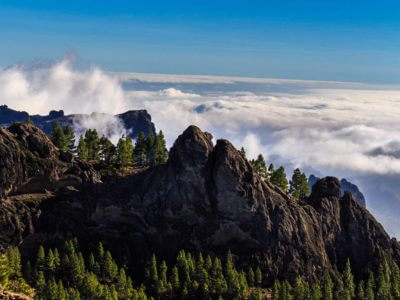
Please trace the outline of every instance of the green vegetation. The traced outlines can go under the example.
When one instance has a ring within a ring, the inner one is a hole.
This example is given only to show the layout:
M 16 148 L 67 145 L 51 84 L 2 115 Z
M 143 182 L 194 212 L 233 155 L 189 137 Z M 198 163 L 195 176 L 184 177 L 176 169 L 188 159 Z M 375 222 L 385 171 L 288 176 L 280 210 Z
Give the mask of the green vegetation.
M 292 178 L 290 181 L 289 193 L 294 197 L 298 199 L 302 199 L 309 195 L 310 191 L 310 189 L 307 178 L 305 174 L 301 172 L 299 168 L 295 168 Z
M 362 279 L 357 284 L 352 274 L 349 259 L 346 264 L 342 274 L 337 274 L 333 277 L 326 271 L 320 280 L 309 282 L 298 276 L 292 283 L 286 280 L 267 281 L 262 269 L 256 266 L 245 266 L 229 250 L 224 259 L 214 255 L 193 254 L 183 250 L 179 252 L 175 261 L 171 264 L 152 255 L 148 261 L 144 270 L 130 270 L 118 265 L 108 250 L 100 243 L 95 251 L 85 256 L 81 251 L 77 239 L 65 241 L 63 249 L 46 249 L 41 245 L 38 250 L 35 262 L 31 265 L 30 260 L 26 261 L 22 270 L 21 256 L 17 248 L 9 248 L 6 253 L 0 255 L 0 288 L 34 296 L 38 299 L 100 299 L 138 299 L 143 300 L 152 299 L 264 299 L 267 294 L 274 300 L 331 300 L 354 299 L 363 300 L 386 299 L 395 300 L 400 298 L 400 272 L 397 264 L 390 268 L 387 262 L 383 261 L 376 276 L 371 272 L 366 285 Z M 144 278 L 140 275 L 144 273 Z
M 249 161 L 250 165 L 251 165 L 254 172 L 266 180 L 268 180 L 273 184 L 279 187 L 284 192 L 289 194 L 295 198 L 300 200 L 304 198 L 310 194 L 310 189 L 306 175 L 298 168 L 295 169 L 292 176 L 292 179 L 288 183 L 287 176 L 285 170 L 283 166 L 281 166 L 277 169 L 275 169 L 273 164 L 271 163 L 267 169 L 265 160 L 262 154 L 259 154 L 257 159 L 253 159 Z M 245 159 L 246 157 L 246 153 L 243 147 L 239 150 Z
M 56 123 L 52 130 L 51 135 L 51 139 L 55 146 L 66 153 L 68 151 L 73 152 L 75 148 L 75 137 L 72 128 L 68 126 L 62 127 L 59 122 L 56 122 Z
M 250 163 L 252 167 L 254 172 L 266 179 L 270 178 L 269 177 L 269 175 L 267 171 L 266 163 L 262 154 L 259 154 L 256 160 L 251 160 Z M 244 152 L 244 149 L 243 150 Z
M 282 191 L 287 192 L 288 192 L 288 183 L 285 170 L 282 166 L 277 169 L 273 171 L 270 177 L 270 181 L 281 189 Z
M 84 161 L 98 162 L 104 167 L 110 169 L 123 169 L 134 166 L 140 167 L 153 166 L 166 163 L 168 159 L 168 152 L 166 148 L 166 141 L 161 129 L 156 136 L 150 135 L 146 138 L 142 131 L 139 135 L 133 147 L 133 142 L 129 136 L 122 136 L 119 140 L 116 146 L 105 136 L 100 137 L 95 129 L 88 129 L 84 135 L 80 136 L 77 146 L 75 150 L 75 137 L 72 129 L 67 126 L 63 127 L 57 122 L 52 131 L 51 138 L 53 142 L 60 150 L 75 153 L 78 158 Z

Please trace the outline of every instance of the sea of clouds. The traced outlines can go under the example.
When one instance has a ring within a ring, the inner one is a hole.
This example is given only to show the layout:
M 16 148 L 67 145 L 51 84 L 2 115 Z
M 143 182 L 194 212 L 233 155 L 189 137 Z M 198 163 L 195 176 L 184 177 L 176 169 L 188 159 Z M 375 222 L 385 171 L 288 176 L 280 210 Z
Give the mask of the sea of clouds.
M 67 113 L 101 113 L 116 114 L 131 109 L 148 109 L 156 126 L 164 131 L 169 146 L 186 127 L 193 124 L 213 134 L 214 139 L 227 138 L 238 147 L 244 146 L 250 159 L 262 152 L 268 163 L 285 166 L 289 176 L 294 168 L 299 167 L 307 173 L 319 176 L 330 175 L 345 177 L 359 186 L 366 196 L 368 208 L 393 236 L 400 237 L 400 176 L 400 87 L 396 86 L 333 82 L 226 77 L 123 73 L 110 73 L 95 67 L 83 70 L 76 69 L 70 59 L 64 59 L 53 63 L 39 66 L 16 65 L 0 70 L 0 104 L 6 104 L 11 108 L 45 115 L 52 109 L 62 109 Z M 124 131 L 117 119 L 95 114 L 96 118 L 89 118 L 80 128 L 87 126 L 118 135 Z

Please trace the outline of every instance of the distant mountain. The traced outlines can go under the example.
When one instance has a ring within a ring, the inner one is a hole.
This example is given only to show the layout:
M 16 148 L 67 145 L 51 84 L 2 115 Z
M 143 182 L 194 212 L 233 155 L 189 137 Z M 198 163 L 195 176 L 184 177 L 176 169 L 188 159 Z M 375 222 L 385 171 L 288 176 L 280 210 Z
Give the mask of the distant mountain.
M 106 114 L 92 113 L 91 115 L 83 114 L 77 114 L 65 115 L 63 110 L 56 111 L 52 110 L 47 116 L 37 115 L 30 115 L 24 111 L 18 111 L 11 109 L 6 105 L 2 105 L 0 108 L 0 125 L 5 126 L 9 125 L 14 122 L 24 122 L 31 118 L 34 124 L 48 134 L 50 133 L 56 122 L 60 122 L 63 126 L 67 125 L 71 126 L 75 123 L 79 123 L 90 118 L 97 119 L 105 118 L 104 119 L 112 117 L 112 115 Z M 155 127 L 152 121 L 149 113 L 145 110 L 131 110 L 115 116 L 121 121 L 121 125 L 125 127 L 130 136 L 135 139 L 141 131 L 147 136 L 156 133 Z
M 354 197 L 358 203 L 359 203 L 365 207 L 366 203 L 365 198 L 363 194 L 359 189 L 357 185 L 353 184 L 349 181 L 347 181 L 344 177 L 340 182 L 340 195 L 343 196 L 346 191 L 351 192 Z M 313 175 L 310 175 L 308 179 L 309 185 L 311 190 L 314 185 L 320 178 L 317 177 Z

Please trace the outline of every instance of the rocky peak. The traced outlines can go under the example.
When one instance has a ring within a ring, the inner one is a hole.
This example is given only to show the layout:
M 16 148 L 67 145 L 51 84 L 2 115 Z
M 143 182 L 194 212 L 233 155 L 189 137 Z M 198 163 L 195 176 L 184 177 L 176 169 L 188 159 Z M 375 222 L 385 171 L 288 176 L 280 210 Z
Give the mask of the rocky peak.
M 209 155 L 213 149 L 212 135 L 206 132 L 201 131 L 198 127 L 194 126 L 189 126 L 177 139 L 174 144 L 170 151 L 170 164 L 175 165 L 181 168 L 193 168 L 204 167 L 207 161 Z
M 24 123 L 13 123 L 8 129 L 21 144 L 27 149 L 32 152 L 36 153 L 39 157 L 44 158 L 57 158 L 59 153 L 57 149 L 46 134 L 38 128 L 30 124 Z
M 64 161 L 60 160 L 60 153 L 45 133 L 38 128 L 30 124 L 24 123 L 14 123 L 8 128 L 0 127 L 0 197 L 16 194 L 33 193 L 44 193 L 47 191 L 56 190 L 65 185 L 78 185 L 85 181 L 91 180 L 94 183 L 100 179 L 90 164 L 89 168 L 82 168 L 82 163 L 70 160 L 69 164 Z M 94 176 L 88 176 L 88 170 Z
M 340 184 L 339 180 L 335 177 L 331 177 L 329 176 L 319 180 L 313 185 L 311 194 L 308 200 L 312 205 L 318 205 L 319 202 L 323 199 L 338 199 L 340 196 Z
M 340 181 L 340 195 L 343 196 L 345 192 L 351 192 L 358 203 L 359 203 L 364 206 L 366 206 L 366 202 L 365 198 L 363 194 L 358 187 L 358 186 L 352 183 L 343 177 Z M 314 185 L 320 178 L 316 177 L 315 175 L 311 174 L 308 179 L 308 184 L 309 182 L 310 189 L 312 189 Z
M 55 110 L 51 110 L 49 113 L 48 117 L 50 118 L 48 119 L 57 118 L 61 118 L 65 116 L 64 113 L 64 111 L 62 110 L 57 111 Z

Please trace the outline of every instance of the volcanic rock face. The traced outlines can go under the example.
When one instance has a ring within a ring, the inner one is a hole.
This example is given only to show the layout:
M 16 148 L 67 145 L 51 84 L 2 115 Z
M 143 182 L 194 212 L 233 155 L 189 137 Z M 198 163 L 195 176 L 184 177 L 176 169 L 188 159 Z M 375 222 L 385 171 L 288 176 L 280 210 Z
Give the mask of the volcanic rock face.
M 66 163 L 59 160 L 56 151 L 49 145 L 49 155 L 43 158 L 31 151 L 20 136 L 30 136 L 38 138 L 44 134 L 17 125 L 24 134 L 16 135 L 14 130 L 1 129 L 0 136 L 1 157 L 11 162 L 2 174 L 1 185 L 3 191 L 0 212 L 0 243 L 22 243 L 22 249 L 27 251 L 37 243 L 52 243 L 75 235 L 82 243 L 101 240 L 113 248 L 115 254 L 134 259 L 139 254 L 155 252 L 165 257 L 174 256 L 179 248 L 226 253 L 228 249 L 247 260 L 258 264 L 273 278 L 279 277 L 292 278 L 298 274 L 308 277 L 320 276 L 325 268 L 335 272 L 342 269 L 348 257 L 357 276 L 363 275 L 370 269 L 375 269 L 382 258 L 386 257 L 391 261 L 400 262 L 400 247 L 397 241 L 391 240 L 382 227 L 365 208 L 358 204 L 350 193 L 345 193 L 340 199 L 340 183 L 336 178 L 328 177 L 316 182 L 310 198 L 299 202 L 285 195 L 280 189 L 256 175 L 245 158 L 227 140 L 219 140 L 213 147 L 211 135 L 191 125 L 176 141 L 170 152 L 169 162 L 142 172 L 122 177 L 115 175 L 100 177 L 93 169 L 79 162 Z M 41 177 L 42 173 L 55 174 L 53 189 L 33 204 L 22 195 L 10 196 L 28 182 Z M 12 164 L 16 169 L 26 170 L 30 164 L 42 163 L 37 174 L 11 171 Z M 72 184 L 57 185 L 68 173 L 73 173 L 78 180 Z M 17 150 L 4 146 L 13 142 Z M 18 238 L 11 238 L 11 226 L 14 234 L 18 233 Z M 19 219 L 16 223 L 8 222 L 15 216 Z M 29 153 L 29 160 L 23 158 L 24 152 Z
M 110 119 L 111 115 L 94 113 L 90 115 L 80 114 L 65 115 L 63 111 L 50 111 L 49 115 L 45 116 L 37 115 L 30 115 L 26 112 L 21 112 L 8 108 L 5 104 L 0 107 L 0 125 L 9 125 L 13 122 L 25 122 L 30 118 L 35 125 L 42 129 L 45 133 L 50 134 L 52 129 L 57 121 L 63 126 L 67 125 L 73 127 L 75 123 L 79 124 L 89 119 Z M 133 139 L 137 138 L 138 134 L 142 131 L 147 136 L 151 134 L 155 134 L 155 127 L 151 120 L 151 117 L 146 110 L 132 110 L 115 116 L 121 123 Z

